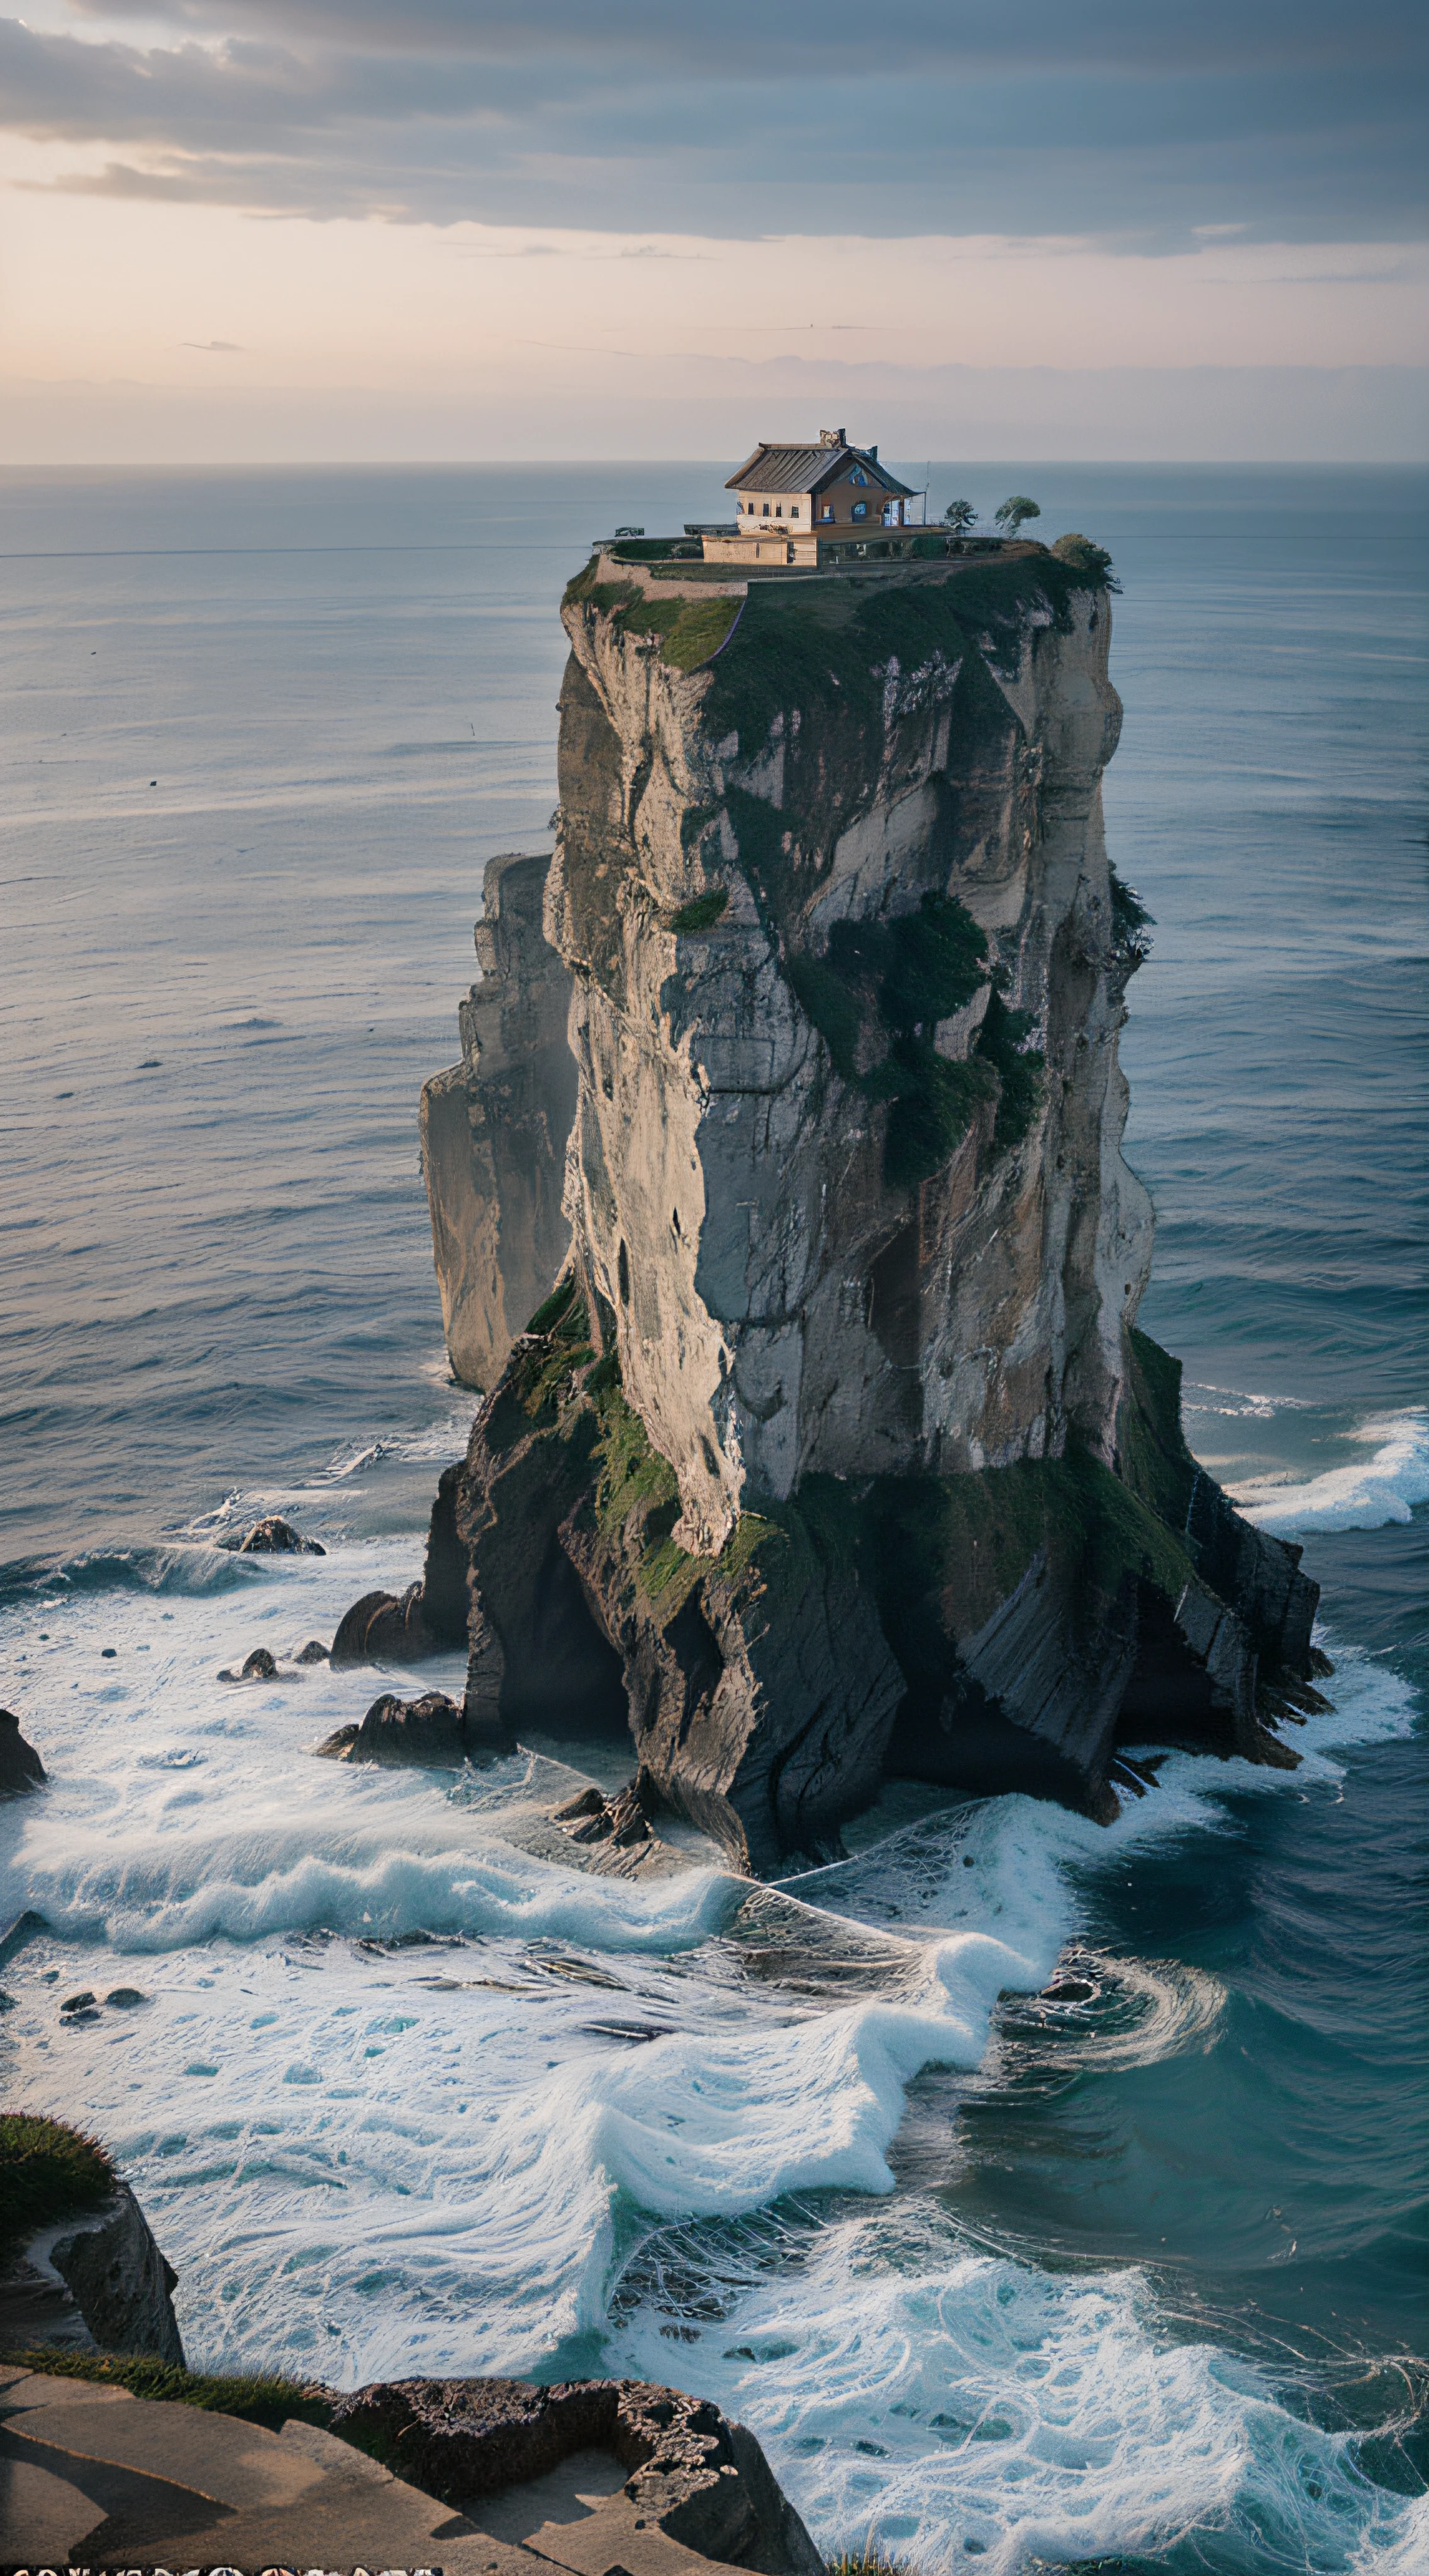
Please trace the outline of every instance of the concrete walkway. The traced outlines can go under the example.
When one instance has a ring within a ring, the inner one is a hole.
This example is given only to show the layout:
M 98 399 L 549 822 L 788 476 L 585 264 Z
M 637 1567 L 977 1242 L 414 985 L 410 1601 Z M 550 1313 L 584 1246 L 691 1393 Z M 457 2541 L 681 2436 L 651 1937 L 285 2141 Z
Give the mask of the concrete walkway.
M 639 2518 L 623 2490 L 626 2474 L 612 2454 L 578 2453 L 548 2475 L 479 2501 L 468 2516 L 456 2513 L 325 2431 L 290 2420 L 276 2433 L 223 2414 L 136 2398 L 121 2389 L 0 2367 L 0 2560 L 33 2568 L 75 2569 L 162 2564 L 177 2572 L 199 2568 L 405 2571 L 442 2569 L 449 2576 L 618 2576 L 713 2576 L 715 2563 L 681 2547 Z

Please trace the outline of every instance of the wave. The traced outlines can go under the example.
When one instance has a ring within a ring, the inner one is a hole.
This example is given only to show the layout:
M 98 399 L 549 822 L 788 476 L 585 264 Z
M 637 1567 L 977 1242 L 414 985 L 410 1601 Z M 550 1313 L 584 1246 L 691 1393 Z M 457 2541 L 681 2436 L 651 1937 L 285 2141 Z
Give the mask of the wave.
M 673 2333 L 684 2380 L 755 2428 L 821 2547 L 830 2554 L 874 2544 L 925 2571 L 961 2569 L 972 2555 L 995 2576 L 1037 2564 L 1166 2549 L 1197 2531 L 1215 2533 L 1215 2565 L 1249 2575 L 1266 2565 L 1406 2572 L 1423 2511 L 1369 2479 L 1351 2436 L 1323 2430 L 1283 2404 L 1260 2369 L 1204 2341 L 1170 2344 L 1159 2327 L 1155 2286 L 1140 2270 L 1060 2278 L 970 2242 L 933 2200 L 911 2201 L 824 2227 L 761 2224 L 714 2239 L 690 2229 L 651 2238 L 628 2267 L 603 2366 L 639 2377 L 668 2374 Z M 693 2323 L 684 2290 L 692 2272 L 709 2287 Z
M 1296 1484 L 1270 1476 L 1243 1483 L 1232 1498 L 1241 1512 L 1256 1525 L 1279 1535 L 1375 1528 L 1410 1521 L 1413 1506 L 1429 1499 L 1429 1409 L 1416 1408 L 1368 1421 L 1349 1436 L 1358 1444 L 1373 1450 L 1373 1455 Z

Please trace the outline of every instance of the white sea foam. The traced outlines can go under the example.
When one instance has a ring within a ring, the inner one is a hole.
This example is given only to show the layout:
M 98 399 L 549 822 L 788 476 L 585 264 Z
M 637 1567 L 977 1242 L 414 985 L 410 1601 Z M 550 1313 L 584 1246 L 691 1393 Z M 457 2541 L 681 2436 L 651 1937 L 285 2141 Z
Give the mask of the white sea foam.
M 1155 2290 L 1139 2271 L 1061 2278 L 970 2245 L 935 2202 L 911 2202 L 824 2228 L 769 2278 L 768 2244 L 751 2235 L 748 2262 L 728 2242 L 708 2258 L 723 2275 L 723 2314 L 691 2324 L 660 2288 L 660 2264 L 643 2255 L 652 2290 L 608 2340 L 607 2366 L 646 2377 L 670 2370 L 672 2332 L 685 2379 L 755 2427 L 826 2552 L 876 2543 L 924 2571 L 963 2567 L 970 2554 L 1001 2576 L 1036 2561 L 1163 2548 L 1198 2524 L 1239 2534 L 1249 2564 L 1277 2541 L 1290 2544 L 1281 2563 L 1344 2568 L 1356 2543 L 1401 2545 L 1411 2510 L 1364 2477 L 1346 2437 L 1319 2431 L 1280 2405 L 1261 2373 L 1204 2343 L 1172 2343 L 1158 2329 Z M 1363 2556 L 1356 2566 L 1410 2566 L 1414 2561 Z
M 1223 1787 L 1285 1794 L 1285 1776 L 1178 1755 L 1111 1829 L 1022 1798 L 975 1803 L 901 1827 L 849 1862 L 761 1891 L 713 1867 L 637 1886 L 553 1868 L 503 1838 L 503 1821 L 570 1774 L 518 1757 L 474 1777 L 358 1771 L 313 1760 L 311 1745 L 399 1675 L 309 1669 L 270 1686 L 223 1687 L 214 1672 L 260 1641 L 289 1652 L 367 1589 L 411 1579 L 420 1538 L 289 1560 L 224 1560 L 237 1587 L 223 1596 L 78 1590 L 10 1621 L 17 1673 L 54 1785 L 14 1816 L 0 1908 L 39 1907 L 50 1928 L 8 1964 L 6 2037 L 37 2107 L 76 2108 L 112 2142 L 180 2273 L 180 2325 L 198 2363 L 310 2369 L 339 2384 L 401 2372 L 536 2368 L 574 2341 L 572 2366 L 635 2368 L 709 2389 L 752 2419 L 823 2538 L 881 2537 L 932 2567 L 953 2530 L 1013 2568 L 1017 2551 L 1109 2548 L 1278 2490 L 1289 2424 L 1262 2387 L 1203 2344 L 1189 2353 L 1156 2336 L 1154 2291 L 1127 2278 L 1068 2283 L 970 2249 L 892 2190 L 891 2154 L 914 2077 L 933 2064 L 995 2082 L 986 2047 L 999 1994 L 1043 1988 L 1060 1958 L 1096 1995 L 1013 2008 L 999 2052 L 1017 2049 L 1020 2011 L 1067 2020 L 1066 2062 L 1142 2063 L 1213 2038 L 1221 2002 L 1215 1982 L 1078 1949 L 1083 1868 L 1171 1833 L 1220 1829 Z M 708 2326 L 709 2261 L 690 2306 L 637 2300 L 609 2330 L 611 2283 L 642 2232 L 743 2228 L 805 2191 L 868 2194 L 877 2214 L 815 2229 L 801 2258 L 734 2285 L 718 2328 Z M 1370 1657 L 1340 1657 L 1334 1710 L 1297 1735 L 1306 1777 L 1334 1775 L 1337 1746 L 1407 1726 L 1411 1694 Z M 1314 2453 L 1359 2532 L 1373 2513 L 1326 2436 Z M 58 2005 L 79 1987 L 101 1996 L 98 2015 L 76 2024 Z M 130 2010 L 102 2002 L 121 1983 L 147 1998 Z M 423 1675 L 455 1687 L 458 1658 Z M 436 1935 L 434 1947 L 361 1946 Z
M 1234 1499 L 1245 1516 L 1264 1529 L 1287 1536 L 1314 1532 L 1373 1528 L 1410 1521 L 1413 1505 L 1429 1499 L 1429 1410 L 1416 1408 L 1365 1422 L 1351 1436 L 1356 1445 L 1373 1452 L 1298 1484 L 1270 1476 L 1240 1483 Z

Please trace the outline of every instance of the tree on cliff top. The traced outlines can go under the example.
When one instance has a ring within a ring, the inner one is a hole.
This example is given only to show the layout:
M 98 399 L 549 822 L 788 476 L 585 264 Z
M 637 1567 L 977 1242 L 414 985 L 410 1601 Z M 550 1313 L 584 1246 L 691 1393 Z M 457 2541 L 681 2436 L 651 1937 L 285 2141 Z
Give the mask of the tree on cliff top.
M 957 499 L 948 504 L 943 514 L 944 521 L 953 534 L 962 535 L 967 533 L 976 525 L 977 513 L 972 504 L 965 499 Z
M 1122 586 L 1112 570 L 1112 558 L 1107 550 L 1079 533 L 1070 532 L 1057 539 L 1051 549 L 1054 556 L 1074 570 L 1085 573 L 1108 590 L 1119 594 Z
M 995 512 L 995 524 L 1009 537 L 1015 537 L 1024 521 L 1041 516 L 1040 506 L 1026 495 L 1011 495 Z

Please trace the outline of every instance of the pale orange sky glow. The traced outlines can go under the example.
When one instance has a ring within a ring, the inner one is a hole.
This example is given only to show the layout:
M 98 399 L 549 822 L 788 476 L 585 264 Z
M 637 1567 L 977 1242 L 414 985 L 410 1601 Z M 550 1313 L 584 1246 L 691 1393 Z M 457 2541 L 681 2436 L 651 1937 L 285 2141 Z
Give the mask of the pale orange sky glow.
M 311 49 L 320 4 L 288 11 L 307 53 L 195 38 L 207 0 L 176 0 L 150 20 L 48 0 L 40 21 L 0 23 L 35 101 L 12 110 L 0 149 L 0 459 L 718 454 L 778 419 L 794 431 L 841 404 L 903 452 L 969 450 L 997 435 L 1020 453 L 1409 457 L 1424 453 L 1429 251 L 1400 224 L 1364 237 L 1247 217 L 1018 230 L 897 224 L 914 203 L 892 175 L 846 192 L 854 223 L 832 224 L 816 177 L 778 201 L 800 224 L 748 223 L 774 203 L 769 184 L 718 203 L 709 185 L 663 193 L 738 219 L 665 230 L 632 219 L 652 193 L 608 130 L 597 166 L 570 152 L 524 150 L 515 196 L 610 207 L 610 224 L 501 222 L 451 211 L 460 151 L 426 191 L 412 158 L 438 129 L 390 123 L 365 191 L 332 141 L 336 112 L 306 104 L 304 134 L 287 130 L 295 95 L 336 83 L 335 55 Z M 486 109 L 478 89 L 461 133 L 475 173 L 514 111 Z M 406 23 L 423 69 L 419 23 L 387 12 L 381 34 L 388 81 Z M 1200 190 L 1208 216 L 1251 197 L 1224 182 Z M 984 173 L 984 202 L 1006 198 Z

